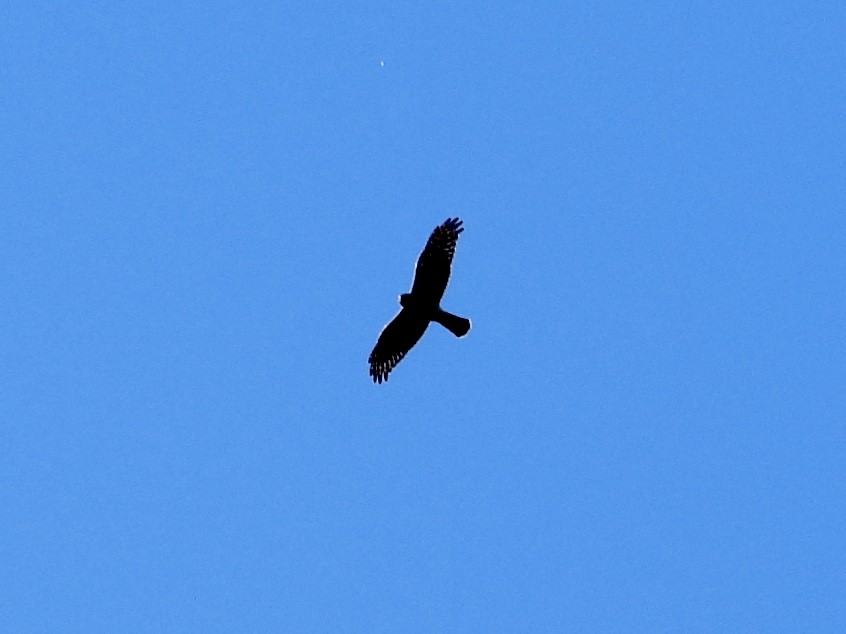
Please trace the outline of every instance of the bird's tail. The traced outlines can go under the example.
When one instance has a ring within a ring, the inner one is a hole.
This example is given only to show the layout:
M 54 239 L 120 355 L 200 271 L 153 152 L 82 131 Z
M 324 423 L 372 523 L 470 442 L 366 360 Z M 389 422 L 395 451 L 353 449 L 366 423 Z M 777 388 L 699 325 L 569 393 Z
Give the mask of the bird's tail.
M 457 337 L 462 337 L 467 334 L 471 327 L 471 320 L 460 317 L 443 310 L 439 309 L 433 318 L 433 320 L 445 327 Z

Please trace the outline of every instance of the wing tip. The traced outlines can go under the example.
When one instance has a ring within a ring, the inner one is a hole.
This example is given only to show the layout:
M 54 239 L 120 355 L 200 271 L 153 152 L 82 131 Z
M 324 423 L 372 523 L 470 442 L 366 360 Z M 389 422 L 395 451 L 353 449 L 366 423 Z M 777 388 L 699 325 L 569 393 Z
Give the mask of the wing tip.
M 389 374 L 392 368 L 386 367 L 386 364 L 371 361 L 369 373 L 374 383 L 380 384 L 383 382 L 387 382 Z
M 463 221 L 458 217 L 448 217 L 442 226 L 452 230 L 457 234 L 461 233 L 465 229 L 462 227 Z

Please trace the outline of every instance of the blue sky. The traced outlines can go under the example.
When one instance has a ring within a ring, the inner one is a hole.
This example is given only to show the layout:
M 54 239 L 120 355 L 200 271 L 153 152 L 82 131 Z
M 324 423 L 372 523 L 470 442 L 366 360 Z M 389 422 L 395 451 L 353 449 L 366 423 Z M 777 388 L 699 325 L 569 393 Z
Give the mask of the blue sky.
M 622 631 L 844 631 L 846 627 L 846 389 L 844 315 L 846 163 L 846 10 L 842 3 L 550 3 L 542 5 L 428 3 L 422 8 L 384 4 L 17 2 L 0 7 L 0 171 L 2 338 L 0 345 L 0 594 L 3 631 Z M 473 320 L 473 331 L 462 341 L 434 326 L 383 385 L 369 382 L 366 357 L 411 281 L 412 266 L 431 229 L 451 215 L 466 221 L 444 306 Z

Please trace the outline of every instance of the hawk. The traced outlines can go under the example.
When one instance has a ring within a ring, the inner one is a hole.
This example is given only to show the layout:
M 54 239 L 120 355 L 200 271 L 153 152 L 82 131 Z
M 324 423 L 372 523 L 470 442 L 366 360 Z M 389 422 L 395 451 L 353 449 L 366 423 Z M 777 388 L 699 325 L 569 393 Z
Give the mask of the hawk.
M 374 382 L 383 383 L 393 369 L 420 339 L 431 321 L 441 324 L 457 337 L 463 337 L 470 329 L 471 321 L 440 309 L 440 302 L 449 281 L 451 265 L 459 235 L 463 230 L 461 219 L 449 217 L 444 223 L 434 229 L 417 261 L 411 292 L 400 295 L 399 300 L 402 309 L 383 329 L 369 358 L 370 369 L 369 373 Z

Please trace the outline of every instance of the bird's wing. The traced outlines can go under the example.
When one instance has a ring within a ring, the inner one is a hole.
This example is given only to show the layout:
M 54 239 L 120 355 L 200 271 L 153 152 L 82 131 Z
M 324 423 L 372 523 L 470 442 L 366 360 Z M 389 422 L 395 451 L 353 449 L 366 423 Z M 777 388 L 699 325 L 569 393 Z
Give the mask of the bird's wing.
M 459 235 L 463 230 L 462 221 L 457 218 L 448 218 L 444 223 L 434 229 L 418 259 L 411 293 L 429 302 L 439 302 L 445 291 L 450 275 L 451 264 Z
M 375 346 L 369 358 L 370 368 L 370 374 L 375 382 L 381 383 L 387 380 L 389 373 L 418 341 L 424 333 L 429 323 L 428 319 L 417 310 L 404 308 L 383 329 Z

